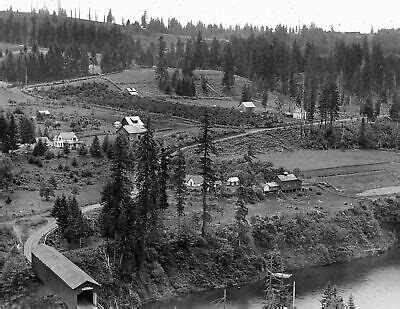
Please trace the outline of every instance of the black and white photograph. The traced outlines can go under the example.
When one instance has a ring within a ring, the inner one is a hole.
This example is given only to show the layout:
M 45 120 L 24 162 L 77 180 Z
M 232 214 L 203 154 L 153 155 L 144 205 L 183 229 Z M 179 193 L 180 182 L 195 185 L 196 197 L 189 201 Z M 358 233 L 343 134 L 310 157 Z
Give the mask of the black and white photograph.
M 0 0 L 0 309 L 400 309 L 400 2 L 392 0 L 371 1 L 265 0 L 141 1 L 115 0 Z

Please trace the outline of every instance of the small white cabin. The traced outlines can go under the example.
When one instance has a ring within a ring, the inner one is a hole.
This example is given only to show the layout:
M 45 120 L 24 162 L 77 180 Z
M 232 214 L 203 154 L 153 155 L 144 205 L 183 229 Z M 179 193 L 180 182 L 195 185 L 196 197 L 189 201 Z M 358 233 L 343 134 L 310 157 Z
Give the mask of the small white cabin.
M 227 186 L 239 186 L 239 178 L 237 177 L 230 177 L 227 181 Z
M 268 182 L 270 183 L 266 183 L 263 188 L 263 191 L 266 195 L 266 193 L 270 193 L 279 191 L 280 187 L 278 183 L 274 182 Z
M 190 188 L 200 188 L 203 184 L 203 177 L 200 175 L 187 175 L 185 179 L 185 185 Z

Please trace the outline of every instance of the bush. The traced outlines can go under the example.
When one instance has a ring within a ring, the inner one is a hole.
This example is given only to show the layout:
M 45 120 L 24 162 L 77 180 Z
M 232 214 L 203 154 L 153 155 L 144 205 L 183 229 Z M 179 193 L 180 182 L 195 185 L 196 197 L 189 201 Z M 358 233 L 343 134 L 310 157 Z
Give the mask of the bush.
M 78 151 L 78 155 L 82 156 L 86 156 L 88 152 L 88 151 L 85 145 L 83 144 L 79 147 Z
M 75 156 L 72 161 L 71 165 L 76 168 L 77 166 L 78 168 L 78 163 Z
M 46 144 L 42 142 L 42 141 L 40 138 L 39 140 L 35 145 L 32 153 L 34 157 L 40 156 L 44 156 L 48 149 Z
M 54 159 L 55 158 L 55 154 L 51 151 L 49 150 L 47 151 L 46 151 L 45 155 L 45 159 L 48 160 Z
M 41 160 L 40 159 L 33 156 L 29 156 L 28 159 L 28 163 L 34 165 L 38 166 L 39 167 L 43 167 L 43 164 Z

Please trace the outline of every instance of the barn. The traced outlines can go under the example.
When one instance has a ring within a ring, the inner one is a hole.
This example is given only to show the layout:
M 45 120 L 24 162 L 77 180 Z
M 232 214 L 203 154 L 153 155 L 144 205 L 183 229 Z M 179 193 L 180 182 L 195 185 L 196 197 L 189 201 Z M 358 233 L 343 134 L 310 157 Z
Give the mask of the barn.
M 254 111 L 256 107 L 254 103 L 252 102 L 241 102 L 241 105 L 240 103 L 239 108 L 241 111 L 250 113 L 254 112 Z
M 292 192 L 303 189 L 302 188 L 302 181 L 295 176 L 294 174 L 290 174 L 286 172 L 282 175 L 277 175 L 275 181 L 279 186 L 282 192 Z
M 93 309 L 98 308 L 97 299 L 97 292 L 100 286 L 97 282 L 93 279 L 76 265 L 55 249 L 49 246 L 41 244 L 32 252 L 32 268 L 34 272 L 41 280 L 47 286 L 51 288 L 53 293 L 58 295 L 70 309 L 81 308 L 89 308 Z

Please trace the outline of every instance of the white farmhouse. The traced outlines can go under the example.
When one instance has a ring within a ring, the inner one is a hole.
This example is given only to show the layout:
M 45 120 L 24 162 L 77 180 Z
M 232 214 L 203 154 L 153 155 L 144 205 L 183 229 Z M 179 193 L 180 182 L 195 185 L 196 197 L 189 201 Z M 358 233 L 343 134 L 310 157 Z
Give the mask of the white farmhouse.
M 58 134 L 60 135 L 55 136 L 53 140 L 53 143 L 54 147 L 59 148 L 64 148 L 64 145 L 67 144 L 70 149 L 76 149 L 76 148 L 79 143 L 79 141 L 75 133 L 73 132 L 62 132 Z

